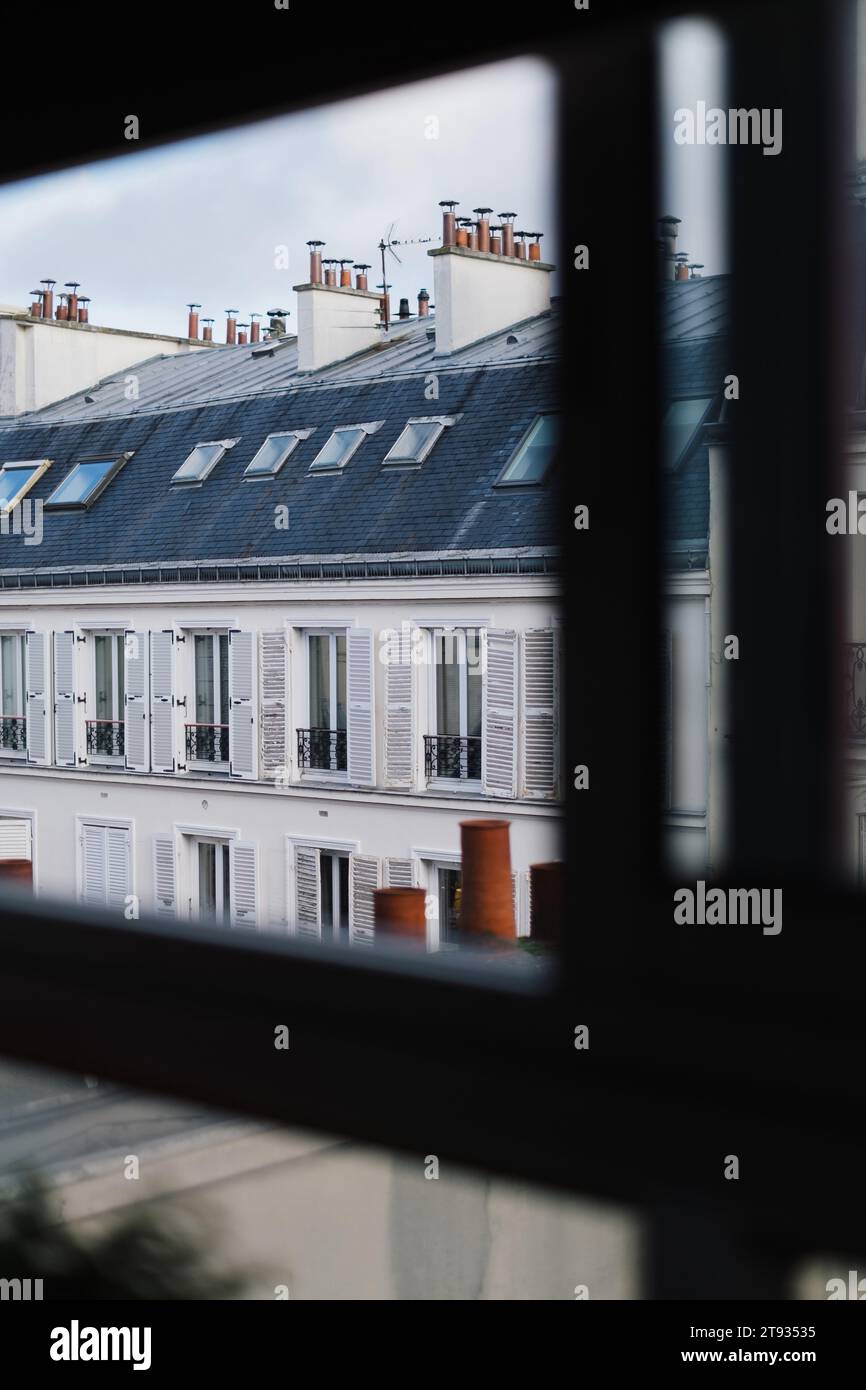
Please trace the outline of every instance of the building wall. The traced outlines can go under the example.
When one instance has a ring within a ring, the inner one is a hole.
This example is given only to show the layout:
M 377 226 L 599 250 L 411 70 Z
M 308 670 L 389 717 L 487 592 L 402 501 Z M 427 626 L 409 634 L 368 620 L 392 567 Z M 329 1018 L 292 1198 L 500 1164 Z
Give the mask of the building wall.
M 692 875 L 705 871 L 708 860 L 707 818 L 708 802 L 708 657 L 707 640 L 709 583 L 706 574 L 669 575 L 665 610 L 666 629 L 670 632 L 672 733 L 670 759 L 670 804 L 664 818 L 664 848 L 671 872 Z

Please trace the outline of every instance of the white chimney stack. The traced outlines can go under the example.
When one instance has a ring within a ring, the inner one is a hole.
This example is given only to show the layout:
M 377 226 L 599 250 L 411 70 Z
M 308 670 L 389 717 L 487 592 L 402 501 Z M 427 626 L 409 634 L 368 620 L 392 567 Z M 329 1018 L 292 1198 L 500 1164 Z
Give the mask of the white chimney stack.
M 450 354 L 472 343 L 550 310 L 550 276 L 555 267 L 548 263 L 472 249 L 459 244 L 442 246 L 427 252 L 434 259 L 435 341 L 437 356 Z
M 297 297 L 298 325 L 298 370 L 309 372 L 352 356 L 375 345 L 381 340 L 380 295 L 353 287 L 310 282 L 294 286 Z

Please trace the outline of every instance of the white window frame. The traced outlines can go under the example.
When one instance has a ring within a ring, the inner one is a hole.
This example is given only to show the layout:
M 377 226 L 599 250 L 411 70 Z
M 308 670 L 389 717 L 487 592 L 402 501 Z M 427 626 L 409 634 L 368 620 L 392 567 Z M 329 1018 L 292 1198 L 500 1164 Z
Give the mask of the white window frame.
M 441 437 L 445 429 L 456 423 L 460 416 L 435 415 L 424 417 L 412 417 L 407 420 L 391 448 L 382 460 L 383 466 L 398 468 L 417 468 L 421 466 Z M 422 448 L 417 457 L 396 456 L 395 451 L 408 428 L 413 425 L 423 425 L 425 424 L 437 424 L 439 428 Z
M 359 840 L 344 840 L 286 834 L 285 838 L 286 888 L 286 922 L 292 931 L 295 920 L 296 888 L 295 875 L 295 848 L 316 849 L 322 854 L 350 859 L 361 852 Z M 348 889 L 351 903 L 351 877 Z M 336 938 L 330 937 L 329 943 Z
M 286 462 L 292 455 L 300 442 L 306 439 L 314 432 L 313 428 L 299 430 L 277 431 L 273 432 L 266 437 L 244 470 L 243 481 L 268 481 L 276 477 Z M 253 465 L 267 443 L 275 439 L 285 439 L 289 441 L 283 454 L 279 456 L 276 466 L 267 472 L 258 471 L 251 472 Z
M 188 701 L 184 711 L 188 718 L 184 722 L 184 758 L 187 770 L 229 776 L 231 747 L 229 742 L 229 757 L 224 760 L 186 759 L 186 724 L 197 726 L 198 720 L 188 720 L 189 713 L 197 714 L 195 644 L 196 638 L 207 637 L 214 642 L 213 681 L 213 702 L 215 714 L 223 703 L 220 679 L 219 639 L 225 637 L 227 644 L 229 639 L 229 629 L 218 628 L 189 628 L 184 630 L 184 637 L 189 641 L 190 661 L 190 684 L 192 712 Z M 226 689 L 224 706 L 227 716 L 229 712 L 228 698 L 230 692 Z M 225 725 L 213 726 L 227 729 L 225 736 L 229 737 L 230 722 L 227 717 Z
M 191 920 L 208 924 L 212 920 L 221 925 L 230 925 L 232 908 L 231 899 L 231 877 L 230 844 L 234 836 L 225 836 L 210 833 L 189 836 L 190 865 L 188 906 Z M 214 884 L 215 914 L 213 919 L 202 916 L 201 910 L 199 873 L 200 847 L 207 844 L 215 845 L 223 862 L 221 873 L 217 868 L 217 858 L 215 854 L 215 880 Z M 220 901 L 224 898 L 224 881 L 227 876 L 229 885 L 229 902 Z
M 457 638 L 460 670 L 459 697 L 460 738 L 468 738 L 468 666 L 466 640 L 468 632 L 478 633 L 479 643 L 483 646 L 483 626 L 466 623 L 438 623 L 425 629 L 429 653 L 427 691 L 427 726 L 438 726 L 437 690 L 435 652 L 435 639 L 441 634 L 453 633 Z M 482 778 L 457 778 L 434 776 L 426 779 L 426 787 L 440 791 L 479 793 L 482 788 Z M 438 727 L 428 727 L 427 734 L 439 737 Z M 484 703 L 484 673 L 482 669 L 482 716 Z M 482 733 L 478 736 L 483 750 L 483 721 Z
M 201 486 L 206 479 L 214 469 L 222 460 L 227 452 L 239 442 L 239 437 L 231 439 L 199 441 L 185 458 L 170 481 L 170 485 L 184 487 Z M 188 463 L 198 448 L 220 447 L 220 451 L 206 467 L 203 472 L 193 477 L 179 477 L 180 470 Z
M 427 950 L 431 952 L 439 950 L 441 945 L 439 913 L 439 870 L 444 869 L 448 870 L 461 869 L 461 853 L 425 848 L 411 848 L 409 857 L 418 863 L 420 881 L 426 892 Z
M 339 732 L 333 721 L 336 717 L 337 703 L 337 678 L 336 639 L 342 635 L 347 644 L 346 657 L 346 677 L 347 681 L 346 704 L 346 727 L 341 731 L 347 735 L 347 767 L 343 770 L 336 769 L 298 768 L 302 780 L 324 780 L 342 783 L 348 782 L 348 628 L 330 626 L 303 629 L 305 665 L 304 700 L 304 728 L 312 729 L 311 694 L 311 679 L 312 665 L 310 651 L 310 637 L 327 637 L 329 641 L 329 701 L 332 722 L 330 732 Z
M 22 485 L 16 493 L 9 499 L 0 503 L 0 514 L 10 513 L 43 475 L 51 465 L 52 459 L 40 459 L 38 460 L 7 460 L 0 465 L 0 473 L 13 472 L 17 470 L 32 469 L 36 470 Z
M 90 658 L 90 679 L 93 693 L 88 702 L 93 711 L 93 722 L 97 722 L 95 713 L 96 709 L 96 642 L 98 638 L 109 638 L 112 643 L 112 680 L 114 717 L 111 721 L 125 726 L 125 702 L 118 702 L 119 689 L 118 672 L 124 673 L 124 652 L 125 628 L 112 629 L 102 628 L 98 630 L 87 630 L 85 635 L 90 639 L 92 650 Z M 102 754 L 88 754 L 88 762 L 102 766 L 125 766 L 125 753 L 118 756 Z M 87 717 L 90 711 L 86 707 L 85 722 L 90 722 Z M 118 656 L 118 639 L 120 639 L 121 649 Z
M 0 806 L 0 819 L 28 820 L 30 824 L 30 855 L 33 895 L 38 897 L 37 856 L 37 810 L 30 809 L 11 808 L 7 806 Z
M 378 421 L 343 425 L 334 428 L 309 466 L 308 475 L 319 474 L 325 476 L 342 473 L 355 453 L 368 436 L 377 432 L 382 426 L 385 421 Z M 361 431 L 360 435 L 344 458 L 337 464 L 317 465 L 318 460 L 334 436 L 345 432 Z
M 15 630 L 0 629 L 0 638 L 11 637 L 15 639 L 15 664 L 16 668 L 15 685 L 21 701 L 21 716 L 24 727 L 25 747 L 21 750 L 8 749 L 0 746 L 0 757 L 17 761 L 26 761 L 27 754 L 26 747 L 27 694 L 26 687 L 26 660 L 25 651 L 26 629 L 22 628 Z M 2 690 L 3 678 L 3 665 L 2 644 L 0 644 L 0 690 Z M 0 712 L 0 719 L 13 717 Z
M 350 861 L 352 852 L 319 845 L 320 857 L 320 874 L 321 870 L 322 856 L 327 856 L 331 861 L 332 889 L 332 903 L 338 902 L 340 893 L 339 861 L 346 862 L 347 869 L 346 904 L 345 902 L 346 918 L 345 941 L 338 922 L 335 927 L 333 920 L 326 939 L 325 934 L 325 924 L 320 920 L 320 928 L 323 940 L 327 939 L 332 944 L 349 944 L 350 934 L 350 912 L 351 892 Z M 320 886 L 320 917 L 322 907 Z

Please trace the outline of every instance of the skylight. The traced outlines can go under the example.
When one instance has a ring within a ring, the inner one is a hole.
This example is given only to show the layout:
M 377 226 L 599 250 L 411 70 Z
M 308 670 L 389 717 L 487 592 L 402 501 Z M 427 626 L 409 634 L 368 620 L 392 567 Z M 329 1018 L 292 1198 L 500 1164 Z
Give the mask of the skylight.
M 119 455 L 99 456 L 82 459 L 76 463 L 72 470 L 44 503 L 47 508 L 87 508 L 92 504 L 132 455 L 132 450 Z
M 0 469 L 0 512 L 10 512 L 50 466 L 50 460 L 31 460 L 27 461 L 11 461 L 4 463 Z
M 310 466 L 310 472 L 319 471 L 333 472 L 342 470 L 368 434 L 372 434 L 381 427 L 382 421 L 355 426 L 338 427 L 333 432 Z
M 680 400 L 672 402 L 665 416 L 662 437 L 663 461 L 665 469 L 670 471 L 676 468 L 688 450 L 711 405 L 712 398 L 701 397 Z
M 542 481 L 553 459 L 557 447 L 559 434 L 559 416 L 555 414 L 545 414 L 536 419 L 523 439 L 498 480 L 498 485 L 536 484 Z
M 237 443 L 237 439 L 201 443 L 197 445 L 172 477 L 172 483 L 200 483 L 208 476 L 227 451 Z
M 307 438 L 312 433 L 312 429 L 306 429 L 271 434 L 265 440 L 244 471 L 244 478 L 266 478 L 275 476 L 301 440 Z
M 420 418 L 409 420 L 393 446 L 382 462 L 388 465 L 418 465 L 425 459 L 442 433 L 447 422 L 444 418 Z

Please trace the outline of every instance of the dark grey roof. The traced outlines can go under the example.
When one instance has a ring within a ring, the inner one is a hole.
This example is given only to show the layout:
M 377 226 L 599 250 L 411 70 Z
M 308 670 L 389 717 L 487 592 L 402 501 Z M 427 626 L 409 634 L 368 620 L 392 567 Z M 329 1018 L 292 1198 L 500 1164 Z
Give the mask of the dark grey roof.
M 661 306 L 661 335 L 663 340 L 670 341 L 677 339 L 725 335 L 729 330 L 728 290 L 729 276 L 717 275 L 677 282 L 667 282 L 663 288 Z

